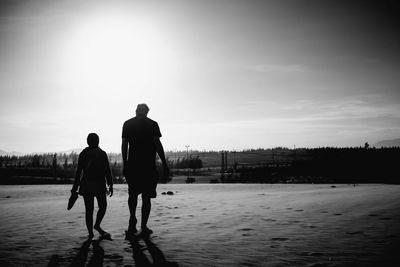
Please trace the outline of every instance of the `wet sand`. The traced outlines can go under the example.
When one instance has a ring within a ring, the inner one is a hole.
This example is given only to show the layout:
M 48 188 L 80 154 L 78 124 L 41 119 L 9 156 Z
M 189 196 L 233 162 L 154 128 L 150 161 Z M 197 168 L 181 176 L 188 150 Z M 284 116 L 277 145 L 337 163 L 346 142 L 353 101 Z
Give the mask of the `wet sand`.
M 84 222 L 83 198 L 79 198 L 71 211 L 66 210 L 70 187 L 65 185 L 0 186 L 0 229 L 2 236 L 0 240 L 0 266 L 68 266 L 73 263 L 78 265 L 133 266 L 165 265 L 170 266 L 396 266 L 400 262 L 396 255 L 400 242 L 400 185 L 334 185 L 251 185 L 235 184 L 231 185 L 213 184 L 172 184 L 158 186 L 158 197 L 154 200 L 149 225 L 155 232 L 149 240 L 127 241 L 124 234 L 129 216 L 126 185 L 116 185 L 114 197 L 108 199 L 108 208 L 102 227 L 112 234 L 112 240 L 98 240 L 97 234 L 92 242 L 85 242 L 87 234 Z M 167 191 L 172 191 L 175 195 L 161 195 Z M 141 205 L 139 200 L 138 211 Z

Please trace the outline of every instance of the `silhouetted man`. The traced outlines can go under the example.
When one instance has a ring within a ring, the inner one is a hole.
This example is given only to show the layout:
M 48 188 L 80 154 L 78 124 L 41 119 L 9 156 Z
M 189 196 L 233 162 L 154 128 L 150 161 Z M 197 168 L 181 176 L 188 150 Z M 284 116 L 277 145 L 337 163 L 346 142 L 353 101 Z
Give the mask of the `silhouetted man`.
M 168 170 L 163 147 L 160 141 L 161 134 L 158 123 L 146 117 L 150 108 L 145 104 L 138 104 L 136 111 L 136 116 L 126 121 L 123 126 L 122 135 L 122 145 L 123 171 L 129 187 L 129 197 L 128 201 L 130 213 L 129 227 L 127 233 L 130 236 L 137 233 L 136 225 L 137 221 L 135 213 L 136 211 L 138 194 L 142 194 L 142 206 L 141 229 L 143 234 L 149 234 L 153 232 L 147 226 L 148 219 L 150 214 L 151 206 L 151 198 L 156 198 L 156 188 L 158 180 L 158 174 L 156 166 L 156 153 L 158 153 L 163 165 L 164 171 L 164 175 L 168 175 Z

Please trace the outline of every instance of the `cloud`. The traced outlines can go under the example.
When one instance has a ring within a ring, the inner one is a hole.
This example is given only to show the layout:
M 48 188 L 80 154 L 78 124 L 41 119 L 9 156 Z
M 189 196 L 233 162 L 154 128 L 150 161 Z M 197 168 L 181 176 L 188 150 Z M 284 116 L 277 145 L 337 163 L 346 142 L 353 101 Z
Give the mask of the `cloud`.
M 363 98 L 349 98 L 338 100 L 312 101 L 302 100 L 292 104 L 283 106 L 282 109 L 290 111 L 296 114 L 299 112 L 307 115 L 295 119 L 297 120 L 310 121 L 327 120 L 372 119 L 385 118 L 400 119 L 400 104 L 396 103 L 380 103 L 374 97 L 366 96 Z

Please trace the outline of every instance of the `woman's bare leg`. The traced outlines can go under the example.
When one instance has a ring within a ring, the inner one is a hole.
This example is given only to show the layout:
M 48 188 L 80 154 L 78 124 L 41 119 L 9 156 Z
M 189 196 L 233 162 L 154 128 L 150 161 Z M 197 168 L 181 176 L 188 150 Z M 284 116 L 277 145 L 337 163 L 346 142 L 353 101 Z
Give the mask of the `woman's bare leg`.
M 85 210 L 85 214 L 86 224 L 89 235 L 90 238 L 94 236 L 93 233 L 93 219 L 94 201 L 94 197 L 92 196 L 84 196 Z
M 96 197 L 98 205 L 98 209 L 99 208 L 97 213 L 96 220 L 94 227 L 94 229 L 98 231 L 101 235 L 104 235 L 106 233 L 100 226 L 105 214 L 107 206 L 106 194 L 100 194 L 102 195 L 97 195 Z

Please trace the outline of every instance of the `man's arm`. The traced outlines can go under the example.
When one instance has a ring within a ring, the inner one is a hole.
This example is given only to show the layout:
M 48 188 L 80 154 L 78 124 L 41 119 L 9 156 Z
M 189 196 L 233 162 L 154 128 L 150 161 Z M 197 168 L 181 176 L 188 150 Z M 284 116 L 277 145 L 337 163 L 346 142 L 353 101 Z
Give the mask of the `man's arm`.
M 123 164 L 123 173 L 125 176 L 125 169 L 127 165 L 128 155 L 128 140 L 126 138 L 122 138 L 122 143 L 121 148 Z
M 163 146 L 159 138 L 155 138 L 155 142 L 157 154 L 158 154 L 163 164 L 164 168 L 168 169 L 167 162 L 166 160 L 164 151 Z

